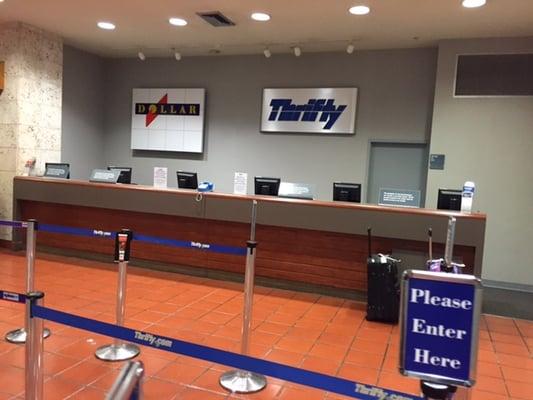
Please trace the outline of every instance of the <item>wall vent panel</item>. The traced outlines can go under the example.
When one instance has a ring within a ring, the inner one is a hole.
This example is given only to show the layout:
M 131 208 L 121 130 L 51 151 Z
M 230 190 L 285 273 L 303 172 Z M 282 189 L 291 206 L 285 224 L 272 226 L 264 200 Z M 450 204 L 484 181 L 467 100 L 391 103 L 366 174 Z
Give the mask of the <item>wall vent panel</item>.
M 457 59 L 455 92 L 455 96 L 533 96 L 533 54 L 492 54 L 490 55 L 459 55 Z

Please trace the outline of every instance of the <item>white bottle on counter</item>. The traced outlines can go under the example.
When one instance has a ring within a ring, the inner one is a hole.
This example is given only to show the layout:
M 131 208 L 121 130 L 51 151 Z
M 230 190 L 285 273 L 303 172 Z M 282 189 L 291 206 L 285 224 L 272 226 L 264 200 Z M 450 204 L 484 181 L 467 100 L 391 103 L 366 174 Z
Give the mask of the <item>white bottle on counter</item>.
M 464 212 L 470 213 L 472 210 L 472 206 L 475 189 L 475 183 L 470 181 L 466 181 L 464 184 L 462 194 L 461 207 L 461 211 Z

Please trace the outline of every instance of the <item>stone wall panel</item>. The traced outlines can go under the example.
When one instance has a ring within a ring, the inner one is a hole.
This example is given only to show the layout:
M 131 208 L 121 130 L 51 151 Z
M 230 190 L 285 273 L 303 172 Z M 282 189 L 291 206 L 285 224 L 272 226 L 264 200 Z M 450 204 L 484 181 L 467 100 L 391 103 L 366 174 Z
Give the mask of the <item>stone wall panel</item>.
M 25 164 L 28 159 L 36 157 L 36 174 L 43 174 L 45 162 L 59 162 L 61 158 L 61 124 L 63 44 L 60 37 L 22 23 L 15 23 L 0 24 L 0 61 L 5 61 L 6 88 L 0 96 L 0 218 L 12 218 L 12 193 L 13 177 L 17 174 L 26 173 Z M 10 230 L 0 229 L 0 239 L 9 239 L 11 235 Z

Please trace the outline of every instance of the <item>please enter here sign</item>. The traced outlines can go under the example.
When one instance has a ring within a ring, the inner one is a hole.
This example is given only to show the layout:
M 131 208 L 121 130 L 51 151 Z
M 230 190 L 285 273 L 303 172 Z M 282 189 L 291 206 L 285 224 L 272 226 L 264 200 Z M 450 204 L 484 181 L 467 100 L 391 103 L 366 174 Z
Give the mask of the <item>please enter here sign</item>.
M 474 381 L 477 347 L 478 322 L 481 300 L 481 285 L 479 279 L 469 275 L 460 275 L 411 270 L 405 272 L 402 287 L 402 315 L 400 361 L 400 370 L 403 374 L 435 382 L 468 386 L 472 386 Z

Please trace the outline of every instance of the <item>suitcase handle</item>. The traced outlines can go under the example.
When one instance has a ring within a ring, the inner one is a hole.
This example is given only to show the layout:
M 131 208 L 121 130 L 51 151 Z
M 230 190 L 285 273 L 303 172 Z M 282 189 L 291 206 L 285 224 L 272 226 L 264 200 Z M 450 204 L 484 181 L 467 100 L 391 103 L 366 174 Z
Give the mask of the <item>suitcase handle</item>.
M 367 228 L 368 244 L 368 256 L 370 259 L 372 254 L 371 247 L 371 227 L 369 227 Z
M 388 255 L 380 253 L 378 253 L 378 256 L 394 262 L 401 263 L 401 259 L 396 259 Z
M 433 259 L 432 248 L 432 229 L 431 226 L 428 230 L 428 245 L 429 249 L 428 253 L 429 257 L 429 260 L 431 260 Z
M 456 218 L 452 216 L 449 218 L 447 232 L 445 248 L 445 253 L 444 258 L 447 266 L 451 266 L 452 262 L 454 242 L 456 222 Z

